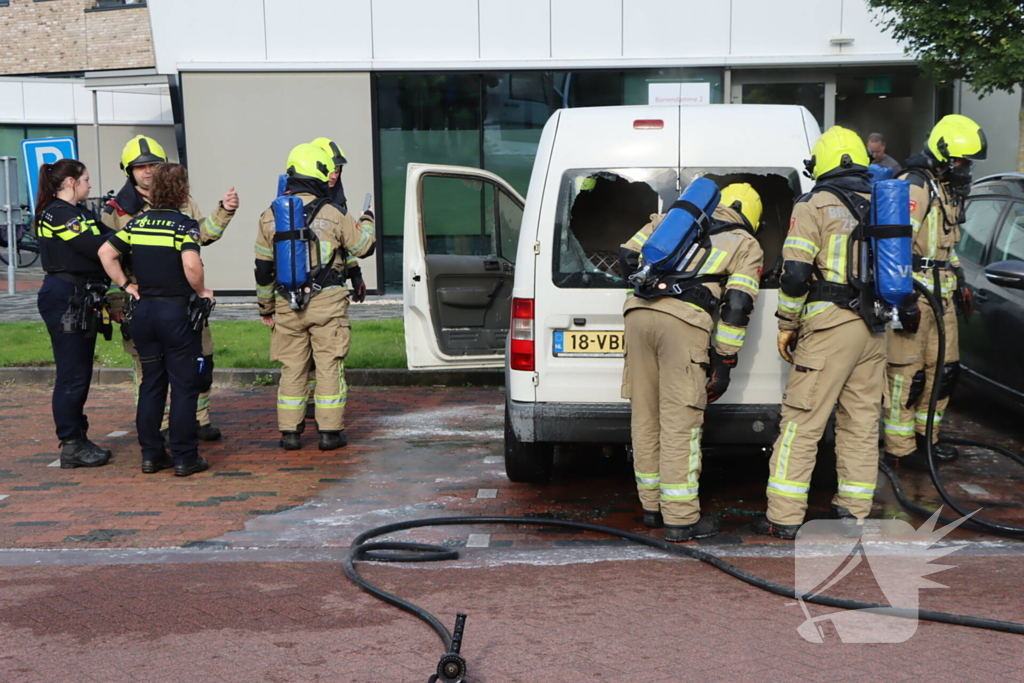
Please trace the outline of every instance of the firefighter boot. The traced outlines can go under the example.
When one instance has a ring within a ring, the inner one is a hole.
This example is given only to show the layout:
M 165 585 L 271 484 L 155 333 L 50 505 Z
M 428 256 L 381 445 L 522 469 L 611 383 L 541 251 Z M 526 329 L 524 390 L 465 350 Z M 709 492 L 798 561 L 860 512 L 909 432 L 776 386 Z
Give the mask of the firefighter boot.
M 221 430 L 209 423 L 205 424 L 206 425 L 197 423 L 197 439 L 205 441 L 213 441 L 221 439 L 222 435 Z
M 701 515 L 700 519 L 695 524 L 687 525 L 664 525 L 664 536 L 666 541 L 678 543 L 701 538 L 705 538 L 713 536 L 719 532 L 719 523 L 717 518 L 709 515 Z
M 643 525 L 648 528 L 656 529 L 664 526 L 663 517 L 661 511 L 652 511 L 644 510 L 643 519 Z
M 926 443 L 924 435 L 915 434 L 916 450 L 907 455 L 899 456 L 886 452 L 884 456 L 885 462 L 891 466 L 914 471 L 926 472 L 930 472 L 926 450 Z
M 847 538 L 858 538 L 861 534 L 864 522 L 855 517 L 849 510 L 844 507 L 832 503 L 832 514 L 835 519 L 840 520 L 842 524 L 841 535 Z
M 959 456 L 959 450 L 950 444 L 940 442 L 933 444 L 933 453 L 936 459 L 941 462 L 952 462 L 957 460 Z
M 319 435 L 319 449 L 323 451 L 330 450 L 335 450 L 343 447 L 347 445 L 347 439 L 343 431 L 321 431 Z
M 60 465 L 62 469 L 73 469 L 79 467 L 97 467 L 105 465 L 110 457 L 89 448 L 82 432 L 77 432 L 61 442 L 61 448 Z
M 771 536 L 785 540 L 794 540 L 801 525 L 787 525 L 777 524 L 770 521 L 765 514 L 759 514 L 752 519 L 751 527 L 755 533 Z

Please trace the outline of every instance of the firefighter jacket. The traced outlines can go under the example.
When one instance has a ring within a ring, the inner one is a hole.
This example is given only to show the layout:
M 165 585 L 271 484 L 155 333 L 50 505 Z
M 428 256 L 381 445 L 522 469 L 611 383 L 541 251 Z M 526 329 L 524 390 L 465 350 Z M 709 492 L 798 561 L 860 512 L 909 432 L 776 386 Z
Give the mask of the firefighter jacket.
M 319 262 L 325 265 L 330 263 L 333 270 L 339 275 L 338 282 L 342 280 L 347 268 L 351 268 L 357 258 L 365 256 L 373 249 L 375 242 L 375 230 L 373 217 L 365 213 L 358 222 L 349 214 L 344 214 L 333 204 L 326 202 L 311 219 L 308 226 L 316 235 L 319 241 Z M 257 279 L 256 287 L 260 315 L 272 315 L 275 309 L 274 240 L 276 229 L 274 211 L 270 207 L 260 216 L 255 251 Z M 317 198 L 312 193 L 296 193 L 305 206 Z M 341 287 L 339 283 L 330 287 Z
M 849 286 L 848 271 L 850 237 L 861 222 L 838 197 L 829 191 L 818 190 L 808 193 L 797 200 L 792 213 L 789 231 L 783 245 L 783 271 L 777 314 L 779 330 L 800 329 L 802 333 L 829 328 L 860 318 L 858 314 L 831 301 L 816 301 L 809 296 L 811 285 L 821 281 L 832 285 Z M 865 198 L 871 198 L 868 191 L 856 193 Z
M 918 162 L 919 155 L 908 160 L 908 167 L 899 175 L 910 182 L 910 205 L 913 230 L 914 278 L 934 293 L 934 274 L 931 268 L 921 268 L 928 262 L 921 259 L 945 263 L 939 267 L 942 298 L 947 299 L 952 297 L 957 285 L 955 270 L 961 266 L 955 248 L 960 238 L 959 223 L 963 201 L 955 203 L 955 196 L 947 184 L 939 181 L 937 177 L 925 163 Z
M 628 293 L 624 307 L 624 314 L 634 309 L 645 308 L 663 311 L 709 333 L 714 332 L 713 346 L 718 353 L 726 356 L 736 354 L 743 345 L 750 314 L 758 295 L 763 261 L 763 251 L 751 231 L 745 227 L 743 217 L 733 209 L 720 206 L 715 209 L 709 249 L 701 248 L 695 256 L 693 264 L 701 264 L 696 277 L 718 275 L 717 279 L 705 279 L 703 284 L 710 292 L 721 311 L 717 325 L 709 312 L 696 304 L 669 295 L 646 299 Z M 650 223 L 646 225 L 621 247 L 623 276 L 627 277 L 638 268 L 640 249 L 664 218 L 664 214 L 652 214 Z M 733 224 L 735 229 L 715 230 L 726 224 Z

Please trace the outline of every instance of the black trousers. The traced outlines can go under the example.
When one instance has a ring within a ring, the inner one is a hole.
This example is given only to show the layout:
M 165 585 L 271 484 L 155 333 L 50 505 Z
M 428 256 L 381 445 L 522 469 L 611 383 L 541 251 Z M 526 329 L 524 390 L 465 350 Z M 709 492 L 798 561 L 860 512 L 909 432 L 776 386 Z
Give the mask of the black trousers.
M 47 273 L 37 299 L 37 307 L 46 325 L 50 339 L 56 366 L 56 378 L 52 398 L 52 411 L 56 428 L 56 434 L 59 439 L 79 438 L 89 426 L 84 410 L 91 384 L 96 338 L 96 333 L 63 333 L 61 319 L 69 306 L 68 301 L 76 292 L 76 286 Z
M 139 441 L 144 460 L 159 460 L 164 450 L 164 443 L 160 433 L 160 425 L 167 399 L 168 385 L 172 387 L 169 420 L 170 446 L 175 465 L 191 465 L 198 457 L 196 414 L 202 359 L 201 333 L 190 329 L 187 305 L 156 301 L 148 301 L 144 296 L 137 305 L 130 324 L 130 331 L 143 367 L 136 420 Z

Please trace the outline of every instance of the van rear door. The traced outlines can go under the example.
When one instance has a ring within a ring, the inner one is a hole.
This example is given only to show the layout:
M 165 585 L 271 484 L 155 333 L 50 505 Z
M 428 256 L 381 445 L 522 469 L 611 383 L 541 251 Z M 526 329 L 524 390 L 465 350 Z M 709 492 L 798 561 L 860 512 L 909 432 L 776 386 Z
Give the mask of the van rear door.
M 403 287 L 407 362 L 409 369 L 504 367 L 506 338 L 508 333 L 516 253 L 524 203 L 523 197 L 497 175 L 483 170 L 456 166 L 409 164 L 407 174 L 404 232 Z

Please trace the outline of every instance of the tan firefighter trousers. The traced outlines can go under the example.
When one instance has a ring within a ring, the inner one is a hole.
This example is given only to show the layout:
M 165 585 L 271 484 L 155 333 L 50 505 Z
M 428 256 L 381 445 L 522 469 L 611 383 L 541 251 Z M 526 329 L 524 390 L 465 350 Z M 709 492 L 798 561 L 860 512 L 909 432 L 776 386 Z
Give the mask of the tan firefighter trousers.
M 886 452 L 899 456 L 910 454 L 916 449 L 915 433 L 925 435 L 929 404 L 936 371 L 939 338 L 935 314 L 922 297 L 919 301 L 921 319 L 918 331 L 913 333 L 889 330 L 888 335 L 888 354 L 887 377 L 890 404 L 884 412 L 883 421 Z M 959 361 L 958 344 L 958 327 L 953 299 L 949 297 L 943 302 L 946 337 L 945 364 Z M 932 441 L 937 442 L 939 429 L 949 398 L 945 397 L 937 403 Z M 923 388 L 916 400 L 912 395 L 914 376 L 922 370 L 925 378 Z M 940 378 L 943 368 L 938 368 Z
M 275 323 L 271 345 L 271 359 L 282 363 L 277 406 L 279 429 L 283 431 L 297 431 L 304 418 L 308 395 L 310 389 L 308 377 L 311 364 L 315 362 L 316 382 L 314 397 L 315 415 L 320 431 L 339 431 L 344 429 L 344 412 L 347 399 L 347 386 L 344 376 L 344 361 L 349 350 L 351 330 L 347 315 L 349 303 L 348 291 L 341 287 L 325 289 L 313 297 L 304 311 L 292 311 L 283 300 L 278 300 L 275 312 Z
M 625 316 L 626 356 L 623 377 L 622 396 L 631 400 L 631 428 L 635 474 L 640 501 L 645 511 L 661 511 L 665 523 L 671 525 L 688 525 L 696 523 L 701 515 L 698 492 L 701 463 L 701 434 L 706 402 L 706 392 L 709 333 L 667 313 L 649 309 L 630 309 Z
M 132 339 L 123 339 L 123 350 L 131 356 L 133 363 L 132 375 L 134 384 L 135 402 L 138 403 L 139 389 L 142 382 L 142 365 Z M 210 410 L 210 400 L 211 390 L 199 393 L 196 416 L 198 424 L 206 425 L 211 423 Z M 204 356 L 212 356 L 214 351 L 212 337 L 209 326 L 204 326 L 202 330 L 202 352 Z M 165 408 L 160 430 L 164 431 L 169 429 L 169 401 Z
M 782 400 L 781 433 L 775 444 L 770 462 L 767 517 L 773 523 L 783 525 L 803 524 L 812 473 L 819 443 L 833 408 L 838 403 L 836 422 L 836 454 L 838 490 L 832 501 L 862 520 L 869 514 L 876 484 L 879 418 L 883 398 L 886 355 L 885 333 L 872 333 L 862 321 L 855 320 L 800 336 Z

